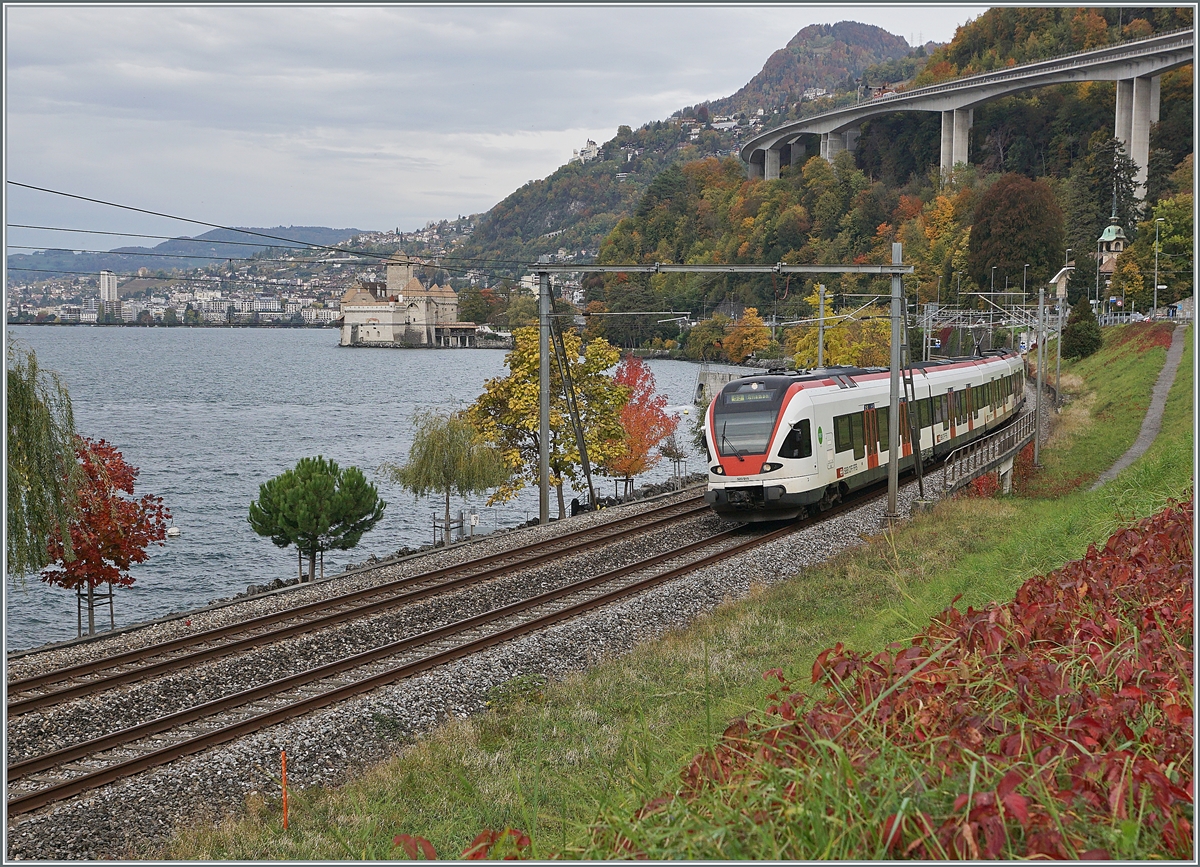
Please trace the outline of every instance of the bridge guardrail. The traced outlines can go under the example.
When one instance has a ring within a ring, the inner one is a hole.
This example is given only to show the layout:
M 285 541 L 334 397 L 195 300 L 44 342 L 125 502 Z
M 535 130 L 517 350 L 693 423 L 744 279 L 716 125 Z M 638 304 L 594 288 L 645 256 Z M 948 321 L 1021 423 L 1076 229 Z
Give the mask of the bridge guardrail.
M 1019 418 L 1016 422 L 978 442 L 963 446 L 951 453 L 945 464 L 943 479 L 944 496 L 952 493 L 974 479 L 1008 459 L 1033 439 L 1035 414 L 1030 412 Z

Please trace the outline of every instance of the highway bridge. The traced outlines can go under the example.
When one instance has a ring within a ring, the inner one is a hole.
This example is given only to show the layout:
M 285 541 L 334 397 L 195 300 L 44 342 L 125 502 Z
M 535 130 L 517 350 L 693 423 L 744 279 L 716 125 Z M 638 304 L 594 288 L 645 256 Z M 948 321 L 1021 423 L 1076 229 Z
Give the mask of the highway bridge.
M 820 136 L 820 155 L 831 162 L 839 150 L 855 150 L 861 124 L 875 117 L 906 111 L 941 112 L 940 168 L 945 173 L 968 161 L 968 140 L 973 121 L 974 106 L 1035 88 L 1087 81 L 1116 81 L 1115 135 L 1137 167 L 1136 181 L 1138 198 L 1144 197 L 1151 124 L 1158 122 L 1161 74 L 1194 62 L 1194 29 L 1190 28 L 971 76 L 876 98 L 864 103 L 828 111 L 762 132 L 741 147 L 740 155 L 749 165 L 750 178 L 777 179 L 782 165 L 802 162 L 807 152 L 806 136 Z

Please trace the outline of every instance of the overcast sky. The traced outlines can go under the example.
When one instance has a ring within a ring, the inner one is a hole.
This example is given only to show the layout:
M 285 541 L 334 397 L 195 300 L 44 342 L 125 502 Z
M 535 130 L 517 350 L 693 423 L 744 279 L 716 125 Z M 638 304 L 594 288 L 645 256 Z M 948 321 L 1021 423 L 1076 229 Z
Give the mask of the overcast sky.
M 614 6 L 236 7 L 185 6 L 59 7 L 39 5 L 5 7 L 6 179 L 221 224 L 244 226 L 307 225 L 412 230 L 434 220 L 485 211 L 524 182 L 549 175 L 589 138 L 602 143 L 623 123 L 635 127 L 701 101 L 731 95 L 759 71 L 768 57 L 807 24 L 852 20 L 875 24 L 915 44 L 952 39 L 956 27 L 985 12 L 985 6 Z M 180 235 L 206 229 L 6 186 L 7 223 Z M 105 249 L 139 241 L 8 229 L 8 243 Z

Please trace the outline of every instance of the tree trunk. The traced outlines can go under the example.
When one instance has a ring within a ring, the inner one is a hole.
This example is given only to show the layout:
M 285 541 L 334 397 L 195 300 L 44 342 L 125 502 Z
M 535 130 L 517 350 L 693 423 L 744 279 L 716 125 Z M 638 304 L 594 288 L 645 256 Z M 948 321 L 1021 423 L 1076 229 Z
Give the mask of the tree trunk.
M 563 483 L 560 481 L 556 486 L 558 506 L 559 514 L 558 516 L 561 521 L 565 516 L 565 508 L 563 488 Z
M 87 597 L 88 623 L 88 635 L 95 635 L 94 608 L 94 588 L 89 582 Z
M 307 582 L 312 583 L 315 578 L 315 573 L 317 553 L 316 548 L 309 551 L 309 568 Z
M 451 542 L 450 515 L 450 492 L 448 489 L 445 494 L 445 513 L 444 536 L 444 544 L 447 548 Z

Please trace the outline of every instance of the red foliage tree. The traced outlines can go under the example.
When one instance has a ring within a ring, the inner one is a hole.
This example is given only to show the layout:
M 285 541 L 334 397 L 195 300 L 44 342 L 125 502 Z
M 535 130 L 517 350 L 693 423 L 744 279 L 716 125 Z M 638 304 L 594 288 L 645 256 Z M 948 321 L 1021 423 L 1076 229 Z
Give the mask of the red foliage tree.
M 161 545 L 171 516 L 159 497 L 148 495 L 134 500 L 134 483 L 139 471 L 124 460 L 119 450 L 106 441 L 79 437 L 75 453 L 86 477 L 78 496 L 78 511 L 68 528 L 74 557 L 66 560 L 62 536 L 52 537 L 47 545 L 52 565 L 41 573 L 41 581 L 79 592 L 87 590 L 89 617 L 89 634 L 94 633 L 93 594 L 100 584 L 127 586 L 135 582 L 128 571 L 132 565 L 147 560 L 146 548 L 154 541 Z
M 674 432 L 679 422 L 678 416 L 670 416 L 665 411 L 666 397 L 656 394 L 653 374 L 640 358 L 628 353 L 617 369 L 614 378 L 617 383 L 630 388 L 630 396 L 620 415 L 621 424 L 626 434 L 626 449 L 620 456 L 608 462 L 606 469 L 613 474 L 628 478 L 646 471 L 657 462 L 659 455 L 651 455 L 651 450 Z

